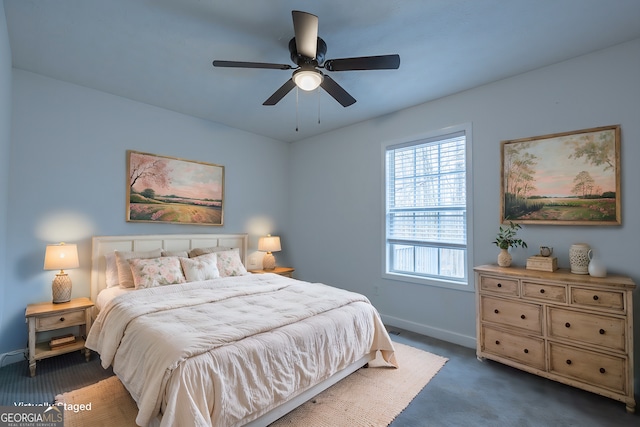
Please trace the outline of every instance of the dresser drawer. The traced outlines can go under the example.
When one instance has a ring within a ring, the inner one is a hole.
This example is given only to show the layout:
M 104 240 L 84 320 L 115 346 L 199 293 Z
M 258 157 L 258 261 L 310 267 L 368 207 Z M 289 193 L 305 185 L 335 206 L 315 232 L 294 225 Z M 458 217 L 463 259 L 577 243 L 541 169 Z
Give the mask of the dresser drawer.
M 569 339 L 622 351 L 626 350 L 625 324 L 625 320 L 616 317 L 579 312 L 550 307 L 548 313 L 548 336 L 552 337 Z
M 480 281 L 480 288 L 482 291 L 486 291 L 498 293 L 506 295 L 518 296 L 518 280 L 514 279 L 510 279 L 500 278 L 488 276 L 481 276 Z
M 486 352 L 507 358 L 541 370 L 545 370 L 544 347 L 544 341 L 540 339 L 518 335 L 492 328 L 487 326 L 482 326 L 482 350 Z
M 514 327 L 540 334 L 542 333 L 542 323 L 541 325 L 542 311 L 540 305 L 507 300 L 485 296 L 481 296 L 481 311 L 482 321 L 496 323 L 510 327 Z
M 85 324 L 86 320 L 85 313 L 83 309 L 82 311 L 78 311 L 59 313 L 51 315 L 36 317 L 36 331 L 43 331 Z
M 624 303 L 624 296 L 623 292 L 573 287 L 571 290 L 571 303 L 575 305 L 608 309 L 618 310 L 622 312 L 625 310 Z
M 548 301 L 560 303 L 567 303 L 567 286 L 522 281 L 522 297 L 528 299 L 534 299 L 544 301 Z
M 617 392 L 626 392 L 626 359 L 619 357 L 611 356 L 571 347 L 555 343 L 550 343 L 550 362 L 549 371 L 553 373 L 572 378 Z

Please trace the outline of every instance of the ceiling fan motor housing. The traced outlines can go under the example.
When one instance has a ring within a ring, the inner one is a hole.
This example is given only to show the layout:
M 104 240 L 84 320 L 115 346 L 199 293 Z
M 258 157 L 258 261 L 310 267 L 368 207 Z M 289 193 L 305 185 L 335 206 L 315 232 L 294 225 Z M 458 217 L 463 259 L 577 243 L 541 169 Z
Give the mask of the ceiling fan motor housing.
M 289 45 L 290 57 L 293 63 L 300 66 L 311 64 L 315 61 L 314 67 L 318 65 L 318 64 L 322 64 L 325 58 L 327 47 L 326 43 L 319 37 L 317 37 L 317 41 L 316 58 L 309 58 L 302 55 L 298 53 L 296 43 L 295 37 L 290 40 Z

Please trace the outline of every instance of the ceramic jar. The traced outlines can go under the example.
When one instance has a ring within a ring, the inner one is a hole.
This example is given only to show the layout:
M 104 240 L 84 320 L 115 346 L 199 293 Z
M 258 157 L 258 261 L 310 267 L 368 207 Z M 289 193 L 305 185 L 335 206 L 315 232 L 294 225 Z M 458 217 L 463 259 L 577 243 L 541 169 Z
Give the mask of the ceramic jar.
M 588 255 L 590 261 L 588 265 L 588 272 L 590 276 L 597 277 L 606 277 L 607 272 L 606 271 L 606 267 L 600 258 L 600 257 L 596 256 L 595 252 L 593 250 L 589 250 Z
M 583 243 L 579 243 L 571 245 L 569 253 L 570 266 L 571 268 L 571 273 L 578 274 L 590 274 L 588 269 L 590 260 L 589 257 L 590 245 Z

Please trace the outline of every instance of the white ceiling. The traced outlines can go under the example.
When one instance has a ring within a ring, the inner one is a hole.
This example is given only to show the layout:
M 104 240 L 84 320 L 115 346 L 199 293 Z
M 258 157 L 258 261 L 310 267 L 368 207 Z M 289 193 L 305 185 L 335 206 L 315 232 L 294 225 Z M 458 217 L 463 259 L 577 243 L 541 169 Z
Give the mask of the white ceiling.
M 220 123 L 283 141 L 294 141 L 419 104 L 454 93 L 640 37 L 640 0 L 331 0 L 318 1 L 268 0 L 4 0 L 14 67 Z M 319 16 L 319 35 L 328 44 L 327 59 L 399 53 L 402 61 L 399 70 L 334 72 L 329 75 L 358 101 L 345 109 L 326 93 L 300 93 L 297 118 L 295 89 L 273 108 L 261 104 L 292 75 L 290 70 L 213 68 L 212 59 L 292 64 L 289 58 L 288 43 L 293 34 L 291 10 L 302 10 Z

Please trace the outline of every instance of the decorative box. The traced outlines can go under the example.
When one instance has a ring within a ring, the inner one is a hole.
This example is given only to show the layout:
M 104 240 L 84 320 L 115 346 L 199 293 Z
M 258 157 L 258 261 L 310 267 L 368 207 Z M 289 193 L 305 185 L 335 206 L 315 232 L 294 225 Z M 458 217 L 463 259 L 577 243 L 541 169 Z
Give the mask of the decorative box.
M 526 269 L 543 271 L 552 272 L 558 269 L 557 262 L 557 257 L 544 257 L 539 255 L 535 255 L 528 258 L 526 265 Z

